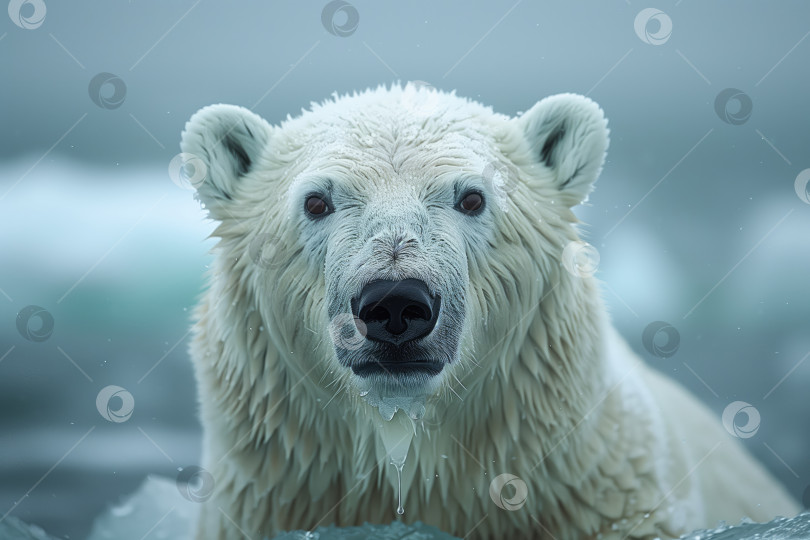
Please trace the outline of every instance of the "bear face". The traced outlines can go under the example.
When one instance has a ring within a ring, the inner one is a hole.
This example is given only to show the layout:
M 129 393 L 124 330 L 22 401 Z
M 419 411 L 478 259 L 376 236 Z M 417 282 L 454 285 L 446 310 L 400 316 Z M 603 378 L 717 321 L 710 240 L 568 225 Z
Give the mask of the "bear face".
M 453 378 L 480 365 L 480 350 L 491 348 L 524 321 L 557 273 L 563 246 L 574 238 L 570 207 L 584 200 L 599 172 L 608 142 L 603 112 L 590 100 L 569 94 L 545 99 L 523 115 L 512 119 L 457 96 L 410 85 L 337 98 L 275 128 L 244 108 L 219 105 L 201 110 L 188 124 L 181 144 L 184 152 L 200 157 L 208 172 L 197 193 L 219 226 L 229 255 L 243 256 L 227 272 L 238 274 L 282 350 L 317 352 L 310 358 L 298 358 L 291 367 L 301 373 L 327 365 L 332 376 L 322 383 L 384 398 L 423 397 L 447 391 Z M 267 292 L 281 290 L 288 296 L 282 301 Z

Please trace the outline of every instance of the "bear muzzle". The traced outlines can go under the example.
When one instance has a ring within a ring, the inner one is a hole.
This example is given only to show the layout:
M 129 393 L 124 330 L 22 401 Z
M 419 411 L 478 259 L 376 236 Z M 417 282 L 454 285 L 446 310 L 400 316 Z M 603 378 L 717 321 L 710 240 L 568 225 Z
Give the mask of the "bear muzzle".
M 376 373 L 400 374 L 421 373 L 428 375 L 437 375 L 443 368 L 445 363 L 430 359 L 421 359 L 411 354 L 406 353 L 404 349 L 411 349 L 414 342 L 429 335 L 435 328 L 441 308 L 441 298 L 439 294 L 432 295 L 424 281 L 416 279 L 406 279 L 398 281 L 382 280 L 375 280 L 364 286 L 359 295 L 351 300 L 352 311 L 355 318 L 365 325 L 365 338 L 370 341 L 377 342 L 385 352 L 384 357 L 352 366 L 353 372 L 360 376 L 366 376 Z

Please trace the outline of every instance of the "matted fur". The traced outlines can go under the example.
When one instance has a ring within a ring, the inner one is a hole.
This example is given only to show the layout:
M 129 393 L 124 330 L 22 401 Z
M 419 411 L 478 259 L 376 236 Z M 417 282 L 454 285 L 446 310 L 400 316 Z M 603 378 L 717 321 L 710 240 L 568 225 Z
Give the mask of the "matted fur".
M 373 423 L 379 412 L 360 397 L 349 369 L 339 363 L 329 329 L 330 318 L 348 310 L 348 300 L 372 279 L 420 278 L 447 303 L 444 340 L 456 339 L 428 405 L 429 427 L 418 426 L 403 473 L 405 521 L 419 520 L 465 538 L 663 538 L 747 516 L 761 521 L 799 508 L 695 398 L 643 365 L 610 326 L 595 279 L 571 274 L 560 263 L 564 247 L 579 237 L 571 207 L 586 198 L 601 168 L 607 143 L 607 127 L 601 111 L 592 101 L 571 94 L 548 98 L 515 119 L 468 100 L 430 89 L 395 86 L 335 97 L 274 128 L 246 109 L 221 105 L 204 108 L 187 125 L 181 147 L 204 160 L 209 174 L 197 194 L 218 224 L 209 286 L 196 310 L 192 348 L 205 434 L 203 465 L 215 477 L 215 495 L 204 505 L 197 538 L 269 537 L 280 530 L 395 520 L 395 475 Z M 515 474 L 528 485 L 527 503 L 515 512 L 498 508 L 489 496 L 490 481 L 503 473 Z M 484 190 L 486 211 L 475 218 L 452 210 L 448 186 L 462 177 Z M 339 194 L 336 213 L 318 222 L 301 212 L 307 191 L 326 182 Z M 248 252 L 259 236 L 270 239 L 274 253 L 270 264 L 258 264 Z M 481 183 L 482 171 L 492 162 L 507 169 L 509 186 Z

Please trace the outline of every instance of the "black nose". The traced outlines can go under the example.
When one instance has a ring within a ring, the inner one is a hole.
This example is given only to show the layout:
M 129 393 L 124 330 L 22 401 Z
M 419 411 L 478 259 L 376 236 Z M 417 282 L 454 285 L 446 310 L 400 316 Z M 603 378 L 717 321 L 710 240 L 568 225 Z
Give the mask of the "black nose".
M 440 299 L 438 295 L 432 296 L 424 282 L 416 279 L 407 279 L 399 281 L 380 280 L 369 283 L 362 290 L 358 298 L 351 299 L 353 314 L 366 324 L 366 339 L 398 345 L 426 336 L 433 330 L 439 315 Z

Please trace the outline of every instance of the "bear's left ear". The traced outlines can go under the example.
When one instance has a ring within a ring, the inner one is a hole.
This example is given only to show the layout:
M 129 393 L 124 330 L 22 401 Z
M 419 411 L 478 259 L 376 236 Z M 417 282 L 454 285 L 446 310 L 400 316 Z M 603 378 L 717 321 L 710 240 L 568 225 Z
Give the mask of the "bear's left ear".
M 536 159 L 550 169 L 554 176 L 554 184 L 569 207 L 585 201 L 602 168 L 608 144 L 607 122 L 601 109 L 595 102 L 583 96 L 574 94 L 558 94 L 541 100 L 517 119 Z
M 212 217 L 219 219 L 227 217 L 227 205 L 234 199 L 239 187 L 240 180 L 253 169 L 267 147 L 273 129 L 264 119 L 245 108 L 231 105 L 219 104 L 205 107 L 193 115 L 186 125 L 181 140 L 182 153 L 191 154 L 190 158 L 199 158 L 206 168 L 205 175 L 193 183 L 200 201 L 204 203 Z

